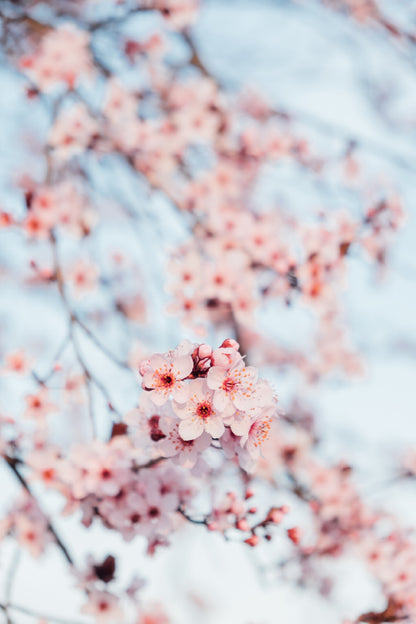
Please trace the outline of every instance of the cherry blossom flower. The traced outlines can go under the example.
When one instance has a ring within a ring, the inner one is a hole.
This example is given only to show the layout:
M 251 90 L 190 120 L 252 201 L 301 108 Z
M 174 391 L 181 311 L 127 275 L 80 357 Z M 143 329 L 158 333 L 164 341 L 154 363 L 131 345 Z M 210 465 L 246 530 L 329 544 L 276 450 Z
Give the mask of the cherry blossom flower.
M 55 150 L 55 154 L 60 158 L 64 160 L 68 159 L 78 154 L 82 154 L 88 146 L 93 138 L 99 131 L 99 127 L 96 121 L 90 115 L 85 105 L 80 103 L 74 105 L 60 114 L 51 130 L 49 138 L 49 143 Z
M 188 401 L 184 404 L 178 404 L 175 401 L 173 405 L 176 413 L 181 420 L 179 427 L 179 433 L 183 440 L 187 441 L 196 439 L 202 435 L 204 431 L 211 435 L 214 438 L 220 438 L 224 431 L 223 415 L 215 407 L 213 401 L 214 396 L 204 380 L 198 378 L 192 382 Z
M 96 624 L 110 624 L 119 621 L 123 621 L 123 612 L 119 604 L 119 599 L 108 591 L 94 590 L 88 594 L 88 602 L 81 608 L 81 612 L 95 617 Z
M 243 434 L 241 438 L 241 446 L 247 450 L 254 459 L 257 459 L 261 450 L 261 446 L 268 437 L 270 433 L 271 426 L 274 410 L 270 408 L 264 411 L 253 420 L 250 424 L 247 433 Z
M 258 376 L 257 370 L 253 367 L 247 367 L 238 364 L 229 370 L 214 365 L 209 371 L 207 378 L 207 384 L 210 389 L 214 390 L 214 405 L 218 410 L 223 411 L 231 406 L 244 410 L 251 406 L 253 402 L 255 386 Z
M 193 362 L 191 357 L 187 355 L 177 356 L 172 353 L 165 356 L 157 354 L 152 356 L 146 364 L 146 371 L 143 376 L 142 387 L 152 391 L 151 396 L 152 401 L 157 405 L 161 405 L 167 401 L 170 395 L 175 401 L 183 403 L 187 400 L 188 394 L 188 387 L 182 382 L 191 374 L 193 367 Z
M 99 274 L 97 266 L 89 262 L 87 262 L 81 259 L 74 264 L 68 273 L 68 280 L 73 284 L 74 290 L 74 295 L 78 298 L 88 292 L 96 290 L 98 283 Z
M 162 418 L 159 425 L 161 430 L 165 437 L 157 444 L 157 448 L 163 457 L 171 457 L 175 463 L 185 468 L 193 468 L 199 456 L 204 450 L 210 446 L 212 437 L 205 432 L 195 439 L 188 440 L 184 440 L 179 432 L 179 421 L 166 418 Z
M 31 364 L 31 360 L 22 349 L 15 351 L 11 352 L 6 355 L 6 363 L 3 369 L 0 370 L 1 373 L 15 373 L 21 375 L 25 374 L 30 368 Z
M 51 29 L 43 38 L 39 48 L 33 55 L 25 57 L 21 60 L 21 66 L 36 82 L 37 86 L 44 91 L 52 90 L 61 81 L 65 82 L 70 88 L 74 87 L 79 76 L 90 74 L 92 63 L 89 48 L 89 37 L 88 33 L 75 27 L 72 23 L 65 23 L 55 29 Z M 68 49 L 72 51 L 68 55 Z
M 30 394 L 26 396 L 26 401 L 27 407 L 25 413 L 25 418 L 40 420 L 44 420 L 48 414 L 56 411 L 57 409 L 56 405 L 49 401 L 49 394 L 47 388 L 41 387 L 36 394 Z

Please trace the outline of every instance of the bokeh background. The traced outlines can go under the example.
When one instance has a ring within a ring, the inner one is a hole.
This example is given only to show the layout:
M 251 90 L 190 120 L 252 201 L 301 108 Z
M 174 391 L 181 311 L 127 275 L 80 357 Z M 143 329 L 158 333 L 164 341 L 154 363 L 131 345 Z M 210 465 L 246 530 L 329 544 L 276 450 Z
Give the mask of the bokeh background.
M 227 89 L 246 87 L 260 90 L 275 109 L 291 113 L 291 127 L 311 139 L 325 154 L 342 154 L 347 142 L 353 144 L 374 185 L 390 186 L 402 198 L 407 220 L 392 246 L 385 270 L 380 271 L 358 253 L 348 257 L 348 285 L 343 296 L 346 323 L 352 343 L 364 357 L 364 372 L 356 378 L 325 379 L 311 387 L 302 383 L 294 369 L 279 373 L 268 367 L 261 372 L 271 380 L 284 410 L 298 393 L 316 414 L 321 456 L 332 460 L 346 457 L 357 469 L 361 488 L 375 504 L 395 512 L 403 523 L 413 527 L 416 521 L 416 491 L 414 483 L 389 481 L 406 449 L 416 445 L 416 278 L 414 188 L 416 169 L 416 48 L 313 0 L 301 2 L 278 1 L 204 0 L 192 34 L 205 65 Z M 76 542 L 78 555 L 90 552 L 103 557 L 112 550 L 122 553 L 124 560 L 123 576 L 142 569 L 149 581 L 143 591 L 148 601 L 170 605 L 168 610 L 177 624 L 303 624 L 307 622 L 338 623 L 340 615 L 365 610 L 378 589 L 355 564 L 343 561 L 336 573 L 343 581 L 329 601 L 280 578 L 273 566 L 275 543 L 267 554 L 247 550 L 192 526 L 174 537 L 172 546 L 151 559 L 107 531 L 96 529 L 92 535 L 71 519 L 58 519 L 61 532 L 69 541 Z M 106 219 L 100 223 L 92 252 L 97 263 L 105 267 L 111 251 L 126 249 L 142 268 L 136 278 L 147 303 L 146 319 L 135 330 L 133 339 L 150 351 L 165 351 L 193 333 L 165 311 L 170 296 L 165 287 L 169 252 L 188 237 L 188 224 L 159 192 L 150 193 L 146 185 L 131 177 L 120 162 L 108 160 L 98 165 L 88 164 Z M 0 344 L 3 352 L 22 346 L 43 352 L 37 365 L 46 367 L 65 331 L 59 303 L 46 290 L 24 288 L 16 277 L 30 262 L 34 249 L 16 233 L 0 230 Z M 18 209 L 22 198 L 14 183 L 23 172 L 42 172 L 43 162 L 34 154 L 49 121 L 41 105 L 22 97 L 22 79 L 4 61 L 0 73 L 0 161 L 1 203 Z M 291 163 L 271 169 L 265 177 L 259 201 L 281 201 L 300 216 L 312 211 L 344 208 L 359 215 L 363 201 L 360 188 L 327 175 L 324 181 Z M 40 565 L 25 554 L 21 554 L 13 590 L 16 603 L 44 613 L 46 595 L 49 612 L 80 623 L 89 620 L 77 614 L 80 599 L 58 553 L 50 551 Z M 257 313 L 261 330 L 288 345 L 307 345 L 310 329 L 308 316 L 291 307 L 275 304 Z M 103 383 L 110 388 L 114 403 L 122 413 L 131 408 L 131 396 L 138 392 L 134 379 L 124 377 L 88 340 L 81 341 L 86 358 L 97 366 Z M 416 27 L 416 2 L 380 2 L 386 15 L 409 30 Z M 0 409 L 11 414 L 19 409 L 22 388 L 2 379 Z M 131 337 L 118 324 L 106 326 L 105 338 L 119 353 L 132 348 Z M 152 32 L 155 15 L 134 15 L 122 26 L 126 34 Z M 7 543 L 1 553 L 0 586 L 4 592 L 16 549 Z M 103 58 L 117 66 L 110 29 L 95 44 Z M 17 487 L 6 469 L 1 467 L 1 502 L 5 507 Z M 104 309 L 108 301 L 105 288 L 82 302 L 83 311 Z M 82 436 L 82 424 L 76 414 L 56 429 L 57 440 L 77 428 Z M 137 214 L 134 228 L 112 208 L 120 200 Z M 45 507 L 55 514 L 60 500 L 49 494 L 44 500 Z M 65 251 L 75 257 L 83 252 L 77 240 Z M 20 612 L 15 623 L 33 623 L 33 617 Z M 173 52 L 179 61 L 186 52 L 179 41 Z M 211 330 L 205 341 L 216 342 L 219 334 Z M 98 15 L 102 9 L 99 2 L 88 9 Z M 98 424 L 104 432 L 105 418 Z

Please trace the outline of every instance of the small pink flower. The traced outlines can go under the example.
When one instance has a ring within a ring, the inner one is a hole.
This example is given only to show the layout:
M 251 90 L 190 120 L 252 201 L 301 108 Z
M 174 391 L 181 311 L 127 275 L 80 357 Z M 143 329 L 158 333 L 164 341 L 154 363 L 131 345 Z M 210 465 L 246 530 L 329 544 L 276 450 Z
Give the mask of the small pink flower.
M 34 451 L 27 456 L 26 463 L 32 470 L 31 479 L 36 479 L 42 481 L 45 487 L 59 489 L 60 485 L 57 470 L 60 459 L 60 454 L 58 449 L 54 447 Z
M 188 395 L 188 387 L 182 382 L 191 374 L 193 367 L 193 359 L 188 355 L 179 355 L 172 352 L 164 355 L 156 354 L 149 359 L 143 376 L 142 387 L 147 390 L 152 390 L 150 397 L 156 405 L 163 405 L 171 395 L 174 400 L 180 403 L 186 402 Z
M 11 372 L 19 374 L 25 374 L 29 369 L 31 363 L 23 350 L 19 350 L 11 352 L 6 355 L 6 365 L 0 372 L 5 373 Z
M 241 437 L 241 446 L 247 450 L 253 459 L 257 459 L 260 454 L 261 446 L 265 440 L 269 437 L 274 409 L 270 408 L 263 412 L 253 420 L 247 433 Z
M 15 529 L 18 543 L 23 547 L 27 549 L 33 557 L 38 557 L 43 553 L 45 545 L 45 537 L 48 533 L 47 524 L 36 519 L 32 519 L 22 514 L 17 514 L 15 522 Z
M 97 624 L 111 624 L 114 622 L 121 622 L 123 619 L 123 613 L 118 603 L 118 598 L 106 591 L 92 590 L 88 596 L 88 603 L 82 607 L 81 612 L 87 614 L 95 616 Z
M 26 396 L 27 408 L 25 412 L 25 418 L 43 419 L 51 412 L 56 411 L 56 406 L 48 400 L 48 390 L 43 386 L 37 393 Z
M 214 400 L 215 407 L 219 410 L 223 410 L 232 405 L 236 408 L 243 410 L 247 409 L 253 403 L 254 393 L 258 375 L 257 370 L 253 367 L 237 366 L 228 371 L 223 368 L 218 366 L 214 366 L 208 371 L 207 382 L 209 388 L 215 391 Z
M 195 439 L 201 436 L 204 431 L 211 435 L 214 438 L 219 438 L 224 432 L 224 424 L 222 416 L 213 403 L 213 394 L 206 384 L 205 380 L 201 379 L 197 379 L 192 382 L 189 399 L 185 405 L 173 404 L 174 409 L 181 421 L 179 425 L 179 433 L 182 439 L 186 441 Z
M 88 292 L 95 291 L 98 284 L 99 274 L 98 269 L 94 264 L 86 262 L 83 260 L 79 260 L 71 269 L 68 276 L 68 280 L 73 284 L 74 291 L 74 295 L 78 298 Z
M 242 357 L 238 350 L 231 345 L 224 346 L 227 341 L 225 341 L 222 346 L 214 350 L 211 357 L 213 366 L 217 366 L 228 370 L 237 364 L 243 362 Z
M 163 457 L 172 457 L 174 462 L 185 468 L 193 468 L 199 456 L 204 450 L 210 446 L 212 437 L 205 432 L 196 439 L 188 440 L 184 440 L 179 433 L 179 423 L 176 419 L 168 418 L 162 418 L 159 425 L 161 430 L 166 437 L 157 444 L 157 448 Z
M 32 211 L 25 218 L 23 222 L 23 227 L 28 236 L 32 238 L 45 239 L 49 236 L 52 225 L 50 219 L 46 216 L 38 212 Z

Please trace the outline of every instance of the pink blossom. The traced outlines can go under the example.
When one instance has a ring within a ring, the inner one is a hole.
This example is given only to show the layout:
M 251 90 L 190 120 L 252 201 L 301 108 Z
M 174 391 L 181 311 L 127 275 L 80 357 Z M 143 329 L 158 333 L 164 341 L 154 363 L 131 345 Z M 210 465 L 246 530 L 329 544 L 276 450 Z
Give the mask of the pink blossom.
M 238 364 L 229 370 L 223 368 L 218 366 L 214 366 L 209 370 L 207 378 L 207 384 L 210 389 L 214 390 L 214 404 L 217 410 L 223 411 L 227 408 L 232 407 L 243 410 L 253 406 L 254 393 L 258 376 L 257 370 L 253 367 L 247 367 Z
M 189 376 L 193 368 L 193 363 L 192 358 L 188 355 L 178 355 L 172 353 L 164 355 L 156 354 L 149 359 L 147 370 L 143 376 L 142 387 L 147 390 L 151 390 L 151 399 L 157 405 L 161 405 L 167 401 L 170 395 L 178 402 L 183 403 L 188 399 L 188 388 L 183 381 Z
M 93 590 L 88 595 L 88 602 L 81 608 L 81 612 L 95 617 L 96 624 L 111 624 L 123 621 L 123 612 L 119 605 L 119 599 L 114 595 L 107 591 Z
M 195 439 L 188 440 L 184 440 L 179 433 L 179 423 L 177 419 L 167 418 L 162 418 L 160 422 L 160 430 L 164 433 L 165 437 L 157 444 L 157 448 L 163 457 L 171 457 L 175 463 L 185 468 L 193 468 L 199 456 L 204 450 L 210 446 L 212 437 L 205 432 Z
M 251 423 L 248 431 L 241 438 L 241 446 L 247 450 L 254 459 L 257 459 L 261 450 L 261 446 L 269 436 L 274 412 L 274 408 L 269 408 L 256 417 Z
M 6 355 L 6 364 L 4 368 L 0 372 L 5 373 L 10 373 L 12 372 L 23 375 L 30 369 L 31 361 L 22 349 L 15 351 L 11 352 Z
M 26 395 L 26 401 L 27 407 L 25 413 L 25 417 L 40 420 L 44 420 L 48 414 L 57 410 L 57 407 L 53 403 L 49 401 L 49 394 L 47 388 L 42 387 L 34 394 Z
M 80 103 L 74 105 L 60 114 L 51 130 L 49 138 L 49 143 L 55 150 L 56 155 L 64 161 L 78 154 L 83 153 L 90 143 L 92 139 L 99 131 L 99 127 L 97 123 L 90 115 L 85 105 Z
M 48 32 L 43 38 L 40 46 L 34 55 L 23 58 L 21 62 L 22 67 L 36 82 L 39 88 L 45 91 L 51 90 L 61 81 L 66 82 L 69 88 L 73 88 L 78 77 L 83 74 L 90 74 L 92 64 L 89 49 L 89 35 L 83 30 L 78 29 L 72 24 L 66 23 Z M 70 49 L 72 54 L 67 54 Z
M 79 260 L 73 265 L 68 273 L 68 279 L 73 285 L 74 291 L 74 295 L 78 298 L 87 293 L 96 290 L 98 285 L 99 274 L 97 266 L 90 262 L 87 262 L 81 259 Z
M 32 473 L 31 478 L 41 480 L 45 487 L 59 489 L 58 465 L 60 456 L 59 448 L 51 447 L 43 449 L 36 450 L 29 454 L 26 461 L 28 466 L 32 469 Z
M 179 427 L 179 433 L 183 440 L 187 441 L 195 439 L 202 435 L 204 431 L 211 435 L 214 438 L 220 438 L 224 431 L 223 415 L 215 407 L 213 401 L 214 396 L 204 380 L 200 379 L 195 379 L 191 384 L 188 401 L 184 405 L 180 405 L 174 401 L 173 405 L 176 413 L 181 420 Z

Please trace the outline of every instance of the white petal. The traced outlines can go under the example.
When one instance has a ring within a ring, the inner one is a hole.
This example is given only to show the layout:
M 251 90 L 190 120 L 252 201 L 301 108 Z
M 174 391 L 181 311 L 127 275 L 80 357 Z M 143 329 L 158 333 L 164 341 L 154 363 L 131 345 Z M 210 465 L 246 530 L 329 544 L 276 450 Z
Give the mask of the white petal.
M 215 390 L 221 388 L 223 382 L 225 378 L 227 373 L 223 368 L 217 366 L 213 366 L 208 372 L 207 379 L 207 383 L 208 387 Z
M 193 367 L 193 361 L 191 357 L 187 355 L 181 356 L 175 358 L 172 365 L 172 372 L 175 377 L 180 379 L 184 379 L 189 376 L 192 371 Z
M 199 437 L 203 432 L 204 428 L 202 420 L 194 418 L 194 419 L 189 418 L 185 420 L 182 420 L 179 426 L 179 433 L 183 440 L 187 441 L 195 439 Z
M 224 424 L 221 418 L 217 417 L 218 418 L 212 417 L 205 420 L 205 431 L 210 434 L 214 438 L 220 438 L 223 433 L 225 429 Z

